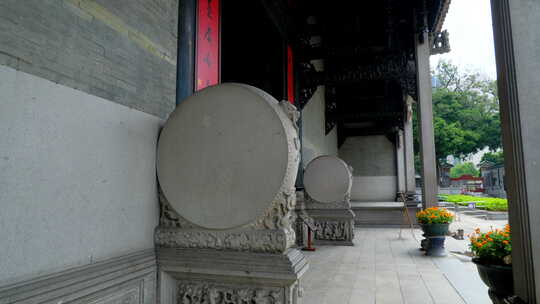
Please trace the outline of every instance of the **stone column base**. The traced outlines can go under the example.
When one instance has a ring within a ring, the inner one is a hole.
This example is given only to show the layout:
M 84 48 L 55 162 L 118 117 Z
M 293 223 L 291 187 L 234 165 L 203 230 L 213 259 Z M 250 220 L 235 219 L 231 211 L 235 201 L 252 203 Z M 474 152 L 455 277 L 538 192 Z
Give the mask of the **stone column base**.
M 354 220 L 355 214 L 349 209 L 311 209 L 306 211 L 313 219 L 316 227 L 314 239 L 314 245 L 332 245 L 353 246 L 354 232 Z
M 160 292 L 167 301 L 162 301 L 161 304 L 185 303 L 196 304 L 226 303 L 237 304 L 252 303 L 256 304 L 273 303 L 294 304 L 301 303 L 301 294 L 300 279 L 308 268 L 307 260 L 302 253 L 295 249 L 290 249 L 281 254 L 241 252 L 205 249 L 169 248 L 157 247 L 157 254 L 158 265 L 161 276 L 159 280 Z

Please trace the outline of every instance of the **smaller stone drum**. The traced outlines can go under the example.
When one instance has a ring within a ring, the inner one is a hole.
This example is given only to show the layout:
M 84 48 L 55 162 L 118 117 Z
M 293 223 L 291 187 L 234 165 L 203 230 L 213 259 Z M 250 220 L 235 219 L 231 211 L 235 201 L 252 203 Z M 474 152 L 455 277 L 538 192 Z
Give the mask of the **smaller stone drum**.
M 305 189 L 309 196 L 315 200 L 322 203 L 330 203 L 343 201 L 349 194 L 352 184 L 351 172 L 350 171 L 347 164 L 342 160 L 333 156 L 320 156 L 310 162 L 304 172 L 304 183 Z

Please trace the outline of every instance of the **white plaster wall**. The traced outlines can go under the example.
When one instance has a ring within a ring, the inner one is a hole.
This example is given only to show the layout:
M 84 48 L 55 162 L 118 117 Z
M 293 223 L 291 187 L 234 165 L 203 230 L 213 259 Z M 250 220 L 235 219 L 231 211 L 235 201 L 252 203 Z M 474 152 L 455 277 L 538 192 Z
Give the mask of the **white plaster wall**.
M 311 99 L 302 111 L 303 143 L 302 154 L 304 168 L 313 159 L 321 155 L 330 155 L 337 156 L 338 152 L 337 143 L 337 132 L 335 127 L 327 136 L 325 133 L 325 90 L 324 86 L 319 86 Z
M 397 180 L 396 155 L 395 146 L 383 135 L 377 135 L 375 136 L 365 136 L 351 137 L 347 138 L 339 150 L 339 157 L 353 167 L 353 185 L 351 191 L 351 199 L 355 201 L 380 202 L 386 202 L 395 201 L 397 190 Z
M 392 202 L 396 200 L 397 186 L 397 176 L 353 176 L 353 182 L 351 190 L 351 198 L 353 201 L 366 202 Z
M 158 221 L 158 207 L 156 191 L 155 164 L 156 141 L 161 120 L 154 116 L 0 65 L 0 285 L 6 282 L 120 255 L 129 252 L 153 247 L 153 231 Z

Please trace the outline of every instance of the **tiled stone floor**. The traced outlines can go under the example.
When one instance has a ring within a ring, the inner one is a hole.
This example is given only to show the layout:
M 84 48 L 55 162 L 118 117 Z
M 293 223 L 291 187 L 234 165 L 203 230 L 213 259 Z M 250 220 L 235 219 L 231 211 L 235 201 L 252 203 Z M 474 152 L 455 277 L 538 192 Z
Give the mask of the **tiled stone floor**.
M 476 304 L 491 303 L 487 295 L 487 289 L 479 279 L 475 266 L 471 262 L 456 255 L 452 254 L 442 258 L 434 258 L 425 256 L 418 250 L 419 244 L 412 236 L 409 230 L 403 229 L 402 239 L 398 239 L 399 228 L 369 228 L 355 228 L 355 246 L 318 246 L 316 252 L 305 252 L 310 262 L 310 268 L 301 280 L 304 290 L 302 303 L 307 304 L 384 304 L 388 303 L 395 304 L 403 303 L 420 304 L 426 303 L 449 304 L 459 304 L 463 303 Z M 462 248 L 465 241 L 459 241 L 447 237 L 447 249 Z M 420 240 L 421 230 L 415 230 L 416 237 Z

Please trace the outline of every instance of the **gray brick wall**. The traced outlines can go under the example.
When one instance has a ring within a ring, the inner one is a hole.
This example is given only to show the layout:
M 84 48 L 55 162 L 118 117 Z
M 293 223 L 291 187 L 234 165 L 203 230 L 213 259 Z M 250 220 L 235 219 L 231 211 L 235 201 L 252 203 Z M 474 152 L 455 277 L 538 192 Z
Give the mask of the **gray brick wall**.
M 171 112 L 175 105 L 176 51 L 178 0 L 1 0 L 0 5 L 0 63 L 37 76 L 164 118 Z

